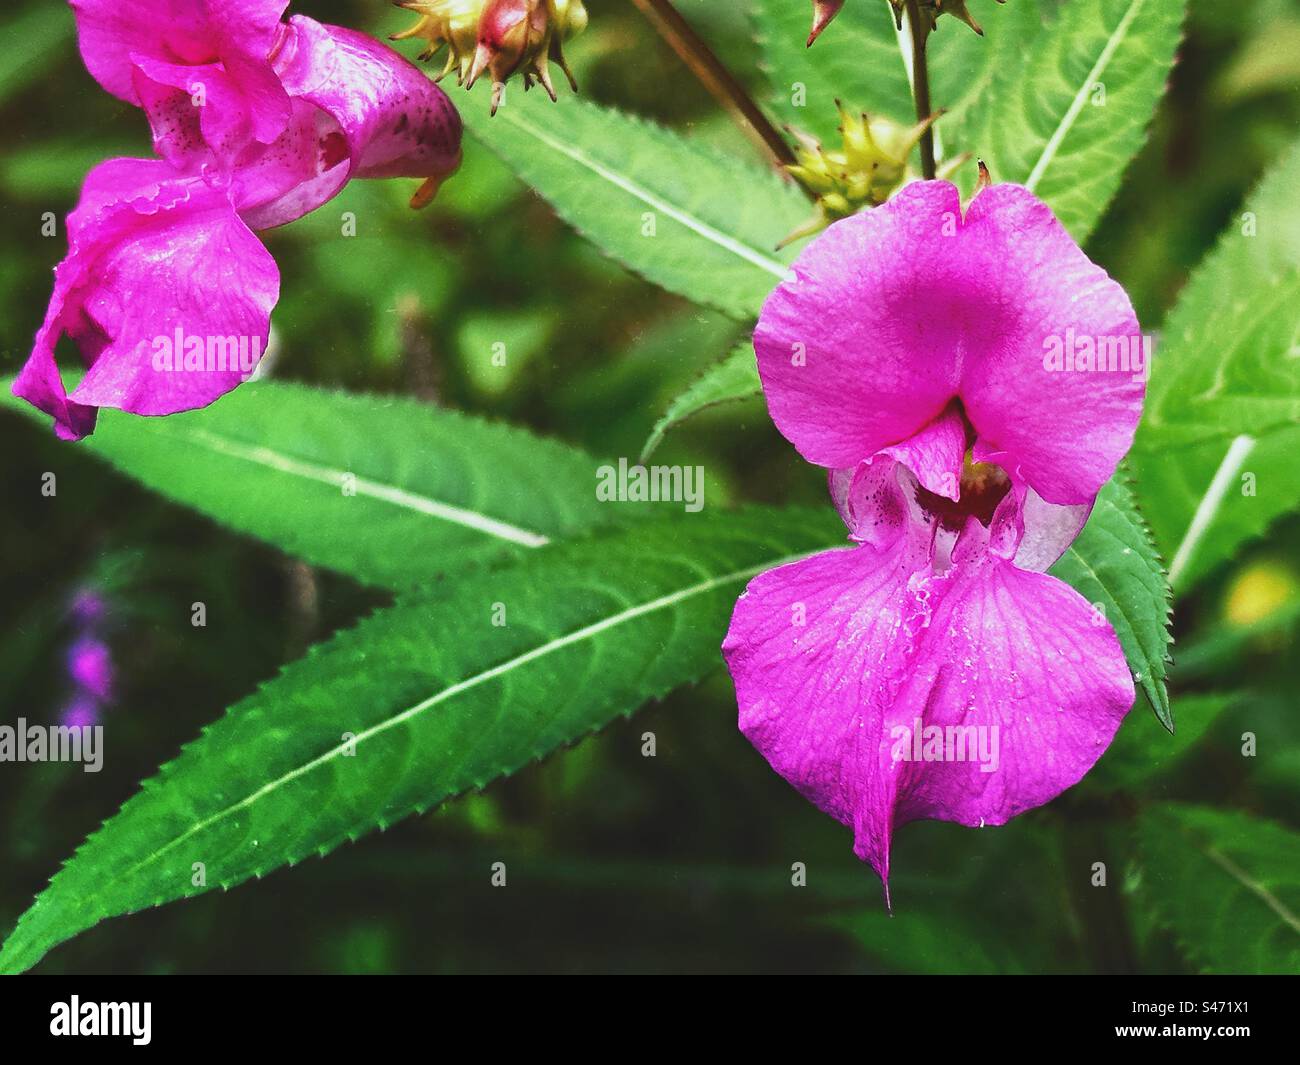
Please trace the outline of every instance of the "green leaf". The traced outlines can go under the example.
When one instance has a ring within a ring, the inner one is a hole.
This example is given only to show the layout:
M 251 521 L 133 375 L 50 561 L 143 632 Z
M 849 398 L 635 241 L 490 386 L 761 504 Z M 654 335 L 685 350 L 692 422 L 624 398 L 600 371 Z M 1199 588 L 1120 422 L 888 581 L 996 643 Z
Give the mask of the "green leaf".
M 900 908 L 897 913 L 865 911 L 833 918 L 830 923 L 848 934 L 868 953 L 893 971 L 915 975 L 1021 974 L 1033 971 L 1010 950 L 1001 937 L 985 921 L 964 919 L 947 909 L 941 911 L 929 910 L 914 905 Z
M 890 913 L 879 903 L 858 910 L 839 906 L 825 921 L 852 937 L 877 968 L 904 973 L 934 974 L 1039 973 L 1075 968 L 1068 942 L 1070 932 L 1064 906 L 1065 887 L 1058 831 L 1034 818 L 1020 818 L 996 832 L 971 832 L 953 824 L 917 824 L 899 840 L 890 879 L 893 908 Z M 808 890 L 826 874 L 810 867 Z
M 466 313 L 456 331 L 456 345 L 462 368 L 475 391 L 482 395 L 498 397 L 507 392 L 531 361 L 543 351 L 555 330 L 557 314 L 551 307 L 524 307 L 514 311 L 495 310 L 489 314 Z
M 1156 541 L 1171 560 L 1171 581 L 1179 592 L 1188 590 L 1283 514 L 1300 504 L 1300 481 L 1294 476 L 1294 458 L 1300 443 L 1300 209 L 1294 189 L 1300 180 L 1300 142 L 1296 142 L 1272 169 L 1195 274 L 1168 319 L 1153 367 L 1144 420 L 1139 428 L 1131 460 L 1148 507 Z
M 782 123 L 805 131 L 828 143 L 836 142 L 839 119 L 835 101 L 910 125 L 916 119 L 910 86 L 887 3 L 848 3 L 812 48 L 805 46 L 811 23 L 812 5 L 784 0 L 755 0 L 752 11 L 764 69 L 771 83 L 771 108 Z
M 812 48 L 805 47 L 811 20 L 811 5 L 783 0 L 756 0 L 753 10 L 756 32 L 772 91 L 769 105 L 782 123 L 814 135 L 824 143 L 838 142 L 838 99 L 850 110 L 863 110 L 910 126 L 916 119 L 908 75 L 892 14 L 884 0 L 848 3 Z M 1041 26 L 1035 0 L 1019 0 L 1005 8 L 987 4 L 987 11 L 976 11 L 986 33 L 983 39 L 952 19 L 943 19 L 928 45 L 932 100 L 946 115 L 937 128 L 941 144 L 988 88 L 995 70 L 1004 65 L 1017 65 Z
M 700 411 L 723 403 L 739 401 L 761 395 L 762 389 L 752 342 L 746 340 L 725 359 L 711 367 L 682 393 L 674 399 L 663 416 L 657 421 L 641 452 L 640 461 L 644 463 L 658 447 L 669 430 Z
M 1019 60 L 1000 64 L 988 89 L 959 124 L 960 131 L 949 137 L 951 149 L 968 150 L 985 160 L 995 181 L 1023 183 L 1047 203 L 1080 244 L 1090 233 L 1119 186 L 1124 170 L 1143 144 L 1147 126 L 1164 91 L 1180 37 L 1185 0 L 1070 0 L 1049 25 L 1019 50 Z M 968 193 L 975 174 L 965 173 Z
M 635 531 L 552 547 L 490 572 L 480 569 L 435 591 L 413 594 L 309 652 L 207 729 L 83 845 L 24 916 L 0 952 L 0 971 L 19 971 L 34 965 L 50 948 L 106 918 L 258 877 L 487 783 L 586 735 L 713 668 L 734 601 L 750 577 L 837 541 L 838 523 L 828 508 L 815 512 L 757 510 L 638 523 Z M 206 885 L 194 885 L 198 862 L 203 863 Z
M 1140 689 L 1145 693 L 1162 724 L 1172 733 L 1174 727 L 1166 685 L 1169 644 L 1169 592 L 1163 566 L 1129 487 L 1122 481 L 1123 472 L 1102 488 L 1086 527 L 1051 571 L 1102 610 L 1114 628 Z
M 464 108 L 465 127 L 549 202 L 564 220 L 622 265 L 661 287 L 739 318 L 755 317 L 767 295 L 785 275 L 794 250 L 773 250 L 787 235 L 806 222 L 814 210 L 802 194 L 773 171 L 727 156 L 639 118 L 570 98 L 555 106 L 541 94 L 514 90 L 494 118 L 478 107 Z
M 1241 697 L 1224 693 L 1179 696 L 1176 701 L 1178 728 L 1173 735 L 1149 715 L 1135 712 L 1128 715 L 1114 741 L 1085 780 L 1087 786 L 1106 790 L 1135 788 L 1144 785 L 1172 769 L 1199 743 L 1222 716 Z
M 64 446 L 69 457 L 92 454 L 171 500 L 190 506 L 234 530 L 258 537 L 288 553 L 372 584 L 399 590 L 469 564 L 590 529 L 626 513 L 595 500 L 596 461 L 581 452 L 519 430 L 406 400 L 331 393 L 292 384 L 249 382 L 204 410 L 149 419 L 103 409 L 96 432 L 80 444 Z M 6 383 L 0 404 L 37 417 L 48 433 L 48 417 L 12 396 Z
M 1248 814 L 1180 804 L 1159 804 L 1144 811 L 1137 822 L 1138 862 L 1134 898 L 1151 921 L 1171 930 L 1188 959 L 1207 973 L 1300 974 L 1300 868 L 1294 858 L 1300 851 L 1300 834 Z

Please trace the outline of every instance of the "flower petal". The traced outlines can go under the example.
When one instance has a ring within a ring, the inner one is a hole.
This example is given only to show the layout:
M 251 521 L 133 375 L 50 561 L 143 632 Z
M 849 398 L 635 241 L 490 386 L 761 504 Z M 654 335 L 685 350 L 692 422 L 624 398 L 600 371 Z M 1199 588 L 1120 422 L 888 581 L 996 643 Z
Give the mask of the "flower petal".
M 981 439 L 977 454 L 1001 452 L 1001 463 L 1014 478 L 1022 478 L 1044 499 L 1057 504 L 1090 504 L 1131 444 L 1140 414 L 1145 387 L 1143 364 L 1087 371 L 1051 370 L 1045 364 L 1045 350 L 1072 337 L 1093 344 L 1141 345 L 1139 324 L 1124 289 L 1088 259 L 1047 206 L 1021 186 L 996 184 L 980 193 L 969 208 L 962 231 L 960 252 L 985 305 L 1015 308 L 1004 320 L 1010 329 L 989 333 L 989 340 L 964 367 L 960 390 L 967 412 Z
M 283 224 L 311 211 L 331 197 L 352 177 L 443 177 L 453 172 L 460 163 L 461 120 L 450 100 L 423 72 L 389 47 L 361 33 L 295 15 L 277 60 L 277 70 L 295 103 L 294 120 L 286 134 L 243 174 L 236 198 L 247 220 L 257 229 Z
M 169 136 L 190 137 L 190 126 L 177 127 L 175 120 L 185 114 L 181 108 L 202 84 L 202 131 L 216 130 L 219 136 L 210 143 L 219 155 L 232 151 L 237 134 L 268 144 L 277 138 L 290 120 L 289 100 L 272 68 L 271 55 L 283 30 L 280 21 L 289 0 L 70 0 L 77 18 L 79 46 L 88 70 L 111 93 L 148 111 L 153 121 L 161 111 L 167 120 L 153 128 L 161 153 L 174 160 L 180 148 L 169 145 Z M 191 115 L 192 124 L 197 124 L 200 115 Z M 174 99 L 181 92 L 185 101 Z
M 890 548 L 903 539 L 914 545 L 925 556 L 928 550 L 936 521 L 918 501 L 918 478 L 909 468 L 885 452 L 855 467 L 830 472 L 829 485 L 831 497 L 853 540 L 883 550 Z
M 956 501 L 960 498 L 963 466 L 967 448 L 965 424 L 957 404 L 950 404 L 940 416 L 913 436 L 894 446 L 885 448 L 881 452 L 908 466 L 923 487 L 937 495 Z
M 968 351 L 967 319 L 955 313 L 952 298 L 944 302 L 945 280 L 961 271 L 953 264 L 962 213 L 957 188 L 945 182 L 918 182 L 906 187 L 886 204 L 834 224 L 804 250 L 793 265 L 794 280 L 782 283 L 765 302 L 753 340 L 769 409 L 778 428 L 808 461 L 831 468 L 852 466 L 887 447 L 905 441 L 940 415 L 957 392 L 961 361 Z
M 897 693 L 903 686 L 929 622 L 934 581 L 914 578 L 917 558 L 898 545 L 885 552 L 866 547 L 835 550 L 769 571 L 755 578 L 738 601 L 722 649 L 736 687 L 740 729 L 779 774 L 819 808 L 855 830 L 855 852 L 887 882 L 897 778 L 889 772 L 889 733 Z
M 179 169 L 199 170 L 213 154 L 226 167 L 232 166 L 248 146 L 251 136 L 251 120 L 238 86 L 220 64 L 182 65 L 142 57 L 137 57 L 134 81 L 138 98 L 149 119 L 155 150 Z M 203 104 L 195 103 L 201 91 Z
M 220 54 L 226 70 L 241 92 L 249 113 L 254 138 L 261 143 L 271 143 L 284 129 L 289 119 L 289 106 L 286 93 L 273 66 L 272 55 L 286 30 L 281 21 L 290 0 L 207 0 L 210 20 L 221 44 Z
M 1013 561 L 1019 569 L 1043 573 L 1059 560 L 1084 527 L 1092 511 L 1092 503 L 1061 505 L 1049 503 L 1031 489 L 1026 489 L 1020 502 L 1023 530 Z
M 897 792 L 896 825 L 920 818 L 936 818 L 970 826 L 1002 824 L 1024 811 L 1049 801 L 1080 780 L 1105 751 L 1134 701 L 1133 681 L 1114 631 L 1073 588 L 1050 576 L 1020 570 L 1013 564 L 988 557 L 979 565 L 955 568 L 956 578 L 937 608 L 924 648 L 897 702 L 927 729 L 936 727 L 945 733 L 944 759 L 913 764 Z M 964 741 L 967 758 L 954 757 Z M 978 745 L 978 755 L 970 757 L 972 743 Z M 946 741 L 951 733 L 956 751 Z
M 70 252 L 57 269 L 54 294 L 31 356 L 15 382 L 14 392 L 54 416 L 60 436 L 77 439 L 93 430 L 95 407 L 110 406 L 141 414 L 165 414 L 206 405 L 242 381 L 266 346 L 270 312 L 278 297 L 279 275 L 272 257 L 237 216 L 224 193 L 209 186 L 199 177 L 181 175 L 162 160 L 116 159 L 100 165 L 88 176 L 78 208 L 69 218 Z M 55 344 L 65 332 L 77 342 L 89 370 L 70 397 L 66 394 L 54 356 Z M 173 344 L 178 337 L 196 340 L 204 353 L 203 365 L 189 370 L 156 370 L 154 357 L 164 342 Z
M 140 55 L 182 63 L 202 64 L 216 61 L 218 57 L 204 0 L 70 0 L 77 23 L 79 47 L 87 69 L 108 92 L 132 104 L 141 105 L 133 81 L 135 65 L 131 56 Z
M 763 308 L 754 343 L 769 409 L 779 429 L 809 461 L 834 468 L 852 466 L 883 449 L 909 440 L 958 397 L 978 435 L 975 459 L 996 463 L 1052 504 L 1089 505 L 1132 441 L 1145 388 L 1140 365 L 1126 354 L 1116 370 L 1056 372 L 1044 355 L 1072 338 L 1111 350 L 1141 346 L 1138 324 L 1123 289 L 1088 259 L 1044 204 L 1020 186 L 997 185 L 978 194 L 963 220 L 956 187 L 944 182 L 915 182 L 884 205 L 832 225 L 794 263 L 795 280 L 779 285 Z
M 998 824 L 1052 798 L 1079 780 L 1103 753 L 1134 700 L 1132 680 L 1114 632 L 1072 588 L 1043 574 L 1025 572 L 988 551 L 988 531 L 973 520 L 984 541 L 963 536 L 953 568 L 935 577 L 923 556 L 902 540 L 886 551 L 868 547 L 830 552 L 761 574 L 738 600 L 723 650 L 736 687 L 741 729 L 770 764 L 812 802 L 854 830 L 855 852 L 887 881 L 892 833 L 897 826 L 917 818 L 937 818 L 967 825 Z

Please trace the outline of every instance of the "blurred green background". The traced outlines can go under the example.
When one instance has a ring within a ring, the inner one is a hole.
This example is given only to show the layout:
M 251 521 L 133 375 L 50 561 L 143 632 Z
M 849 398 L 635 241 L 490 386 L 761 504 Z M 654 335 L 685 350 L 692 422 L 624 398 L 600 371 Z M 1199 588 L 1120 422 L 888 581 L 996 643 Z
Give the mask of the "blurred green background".
M 1114 971 L 1190 969 L 1174 940 L 1120 903 L 1130 883 L 1124 802 L 1087 785 L 1001 829 L 976 832 L 940 823 L 912 824 L 897 836 L 892 887 L 896 917 L 884 916 L 876 878 L 852 856 L 850 834 L 799 798 L 738 735 L 730 683 L 721 668 L 710 680 L 488 789 L 269 879 L 105 924 L 57 950 L 36 971 L 139 972 L 678 971 L 683 970 Z M 665 294 L 601 257 L 476 141 L 466 138 L 464 168 L 423 214 L 406 209 L 412 182 L 357 182 L 313 216 L 265 236 L 283 274 L 273 375 L 357 391 L 396 392 L 520 424 L 609 456 L 635 455 L 667 401 L 744 336 L 738 324 Z M 0 924 L 7 930 L 62 860 L 179 746 L 309 644 L 383 602 L 383 595 L 294 561 L 151 495 L 19 417 L 0 414 L 4 514 L 0 531 L 0 722 L 53 720 L 67 701 L 71 597 L 92 587 L 110 603 L 104 629 L 116 667 L 108 760 L 98 776 L 71 766 L 0 766 Z M 1088 249 L 1127 288 L 1144 322 L 1158 322 L 1255 180 L 1300 128 L 1300 5 L 1291 0 L 1192 0 L 1188 35 L 1150 139 Z M 1240 697 L 1191 750 L 1171 761 L 1147 794 L 1236 807 L 1300 828 L 1300 716 L 1294 623 L 1300 607 L 1300 520 L 1290 519 L 1178 605 L 1175 712 L 1199 691 L 1233 690 Z M 7 47 L 0 59 L 3 373 L 17 371 L 42 318 L 64 239 L 40 237 L 41 214 L 72 209 L 85 170 L 111 154 L 150 154 L 143 116 L 99 90 L 77 57 L 70 11 L 52 0 L 23 0 L 2 15 Z M 586 96 L 655 118 L 742 156 L 756 154 L 627 1 L 591 0 L 591 29 L 567 48 Z M 668 437 L 662 461 L 705 465 L 710 501 L 824 502 L 823 480 L 775 432 L 758 402 L 706 412 Z M 679 5 L 737 73 L 758 84 L 757 56 L 744 4 L 685 0 Z M 376 0 L 303 2 L 294 11 L 388 35 L 411 17 Z M 176 604 L 201 600 L 223 621 L 198 630 L 175 623 Z M 346 256 L 333 241 L 342 211 L 357 212 L 360 233 Z M 1089 867 L 1106 860 L 1118 892 L 1091 891 Z M 488 108 L 488 91 L 448 89 L 459 108 Z M 510 866 L 511 890 L 492 890 L 487 868 L 500 859 Z M 36 490 L 45 470 L 59 473 L 58 510 Z M 503 338 L 514 354 L 507 369 L 491 366 L 488 349 Z M 1244 730 L 1265 737 L 1254 759 L 1239 756 Z M 808 887 L 791 887 L 791 863 L 807 864 Z M 657 734 L 657 758 L 640 756 L 644 731 Z

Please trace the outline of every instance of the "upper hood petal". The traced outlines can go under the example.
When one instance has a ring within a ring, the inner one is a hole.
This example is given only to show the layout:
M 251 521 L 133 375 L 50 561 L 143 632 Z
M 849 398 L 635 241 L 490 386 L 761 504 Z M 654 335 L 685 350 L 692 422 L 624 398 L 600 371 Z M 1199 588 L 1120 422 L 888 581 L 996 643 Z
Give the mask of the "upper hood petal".
M 907 440 L 940 415 L 958 390 L 963 333 L 925 298 L 936 278 L 949 268 L 955 241 L 941 236 L 947 218 L 959 227 L 961 206 L 957 188 L 941 181 L 908 185 L 887 204 L 833 224 L 801 253 L 792 266 L 792 278 L 776 288 L 763 307 L 753 339 L 761 378 L 773 422 L 807 461 L 832 468 L 853 466 L 885 448 Z
M 971 204 L 963 225 L 961 254 L 983 305 L 1007 310 L 997 318 L 1005 325 L 965 363 L 959 392 L 982 444 L 977 459 L 987 454 L 1050 503 L 1089 505 L 1130 447 L 1141 412 L 1145 388 L 1145 366 L 1139 323 L 1124 289 L 1088 259 L 1047 206 L 1020 185 L 996 185 L 982 191 Z M 1051 353 L 1073 343 L 1102 352 L 1102 367 L 1051 366 Z
M 444 177 L 460 165 L 462 126 L 459 116 L 446 94 L 409 61 L 385 45 L 361 33 L 295 15 L 277 59 L 277 70 L 295 105 L 294 120 L 282 138 L 244 168 L 234 197 L 252 226 L 259 229 L 287 223 L 321 205 L 353 177 Z
M 1022 187 L 1001 184 L 980 192 L 964 217 L 956 187 L 931 180 L 907 186 L 885 205 L 837 222 L 805 249 L 764 307 L 753 339 L 764 389 L 773 421 L 808 461 L 834 468 L 853 466 L 884 449 L 904 444 L 937 419 L 958 398 L 979 439 L 975 459 L 996 462 L 1050 503 L 1088 505 L 1133 440 L 1144 392 L 1143 367 L 1058 372 L 1045 355 L 1072 338 L 1141 347 L 1137 320 L 1124 290 L 1088 259 L 1043 203 Z
M 163 155 L 174 156 L 175 150 L 165 145 L 168 134 L 186 136 L 190 124 L 197 126 L 209 91 L 221 98 L 219 119 L 204 118 L 204 126 L 215 122 L 223 133 L 223 142 L 212 146 L 220 152 L 229 150 L 232 127 L 263 144 L 275 140 L 289 121 L 289 100 L 272 68 L 271 56 L 283 31 L 281 20 L 289 0 L 70 0 L 77 20 L 79 47 L 87 68 L 107 91 L 150 112 L 151 121 L 155 120 L 159 95 L 183 93 L 186 100 L 204 100 L 179 132 L 172 121 L 153 129 Z M 142 93 L 141 73 L 156 86 Z

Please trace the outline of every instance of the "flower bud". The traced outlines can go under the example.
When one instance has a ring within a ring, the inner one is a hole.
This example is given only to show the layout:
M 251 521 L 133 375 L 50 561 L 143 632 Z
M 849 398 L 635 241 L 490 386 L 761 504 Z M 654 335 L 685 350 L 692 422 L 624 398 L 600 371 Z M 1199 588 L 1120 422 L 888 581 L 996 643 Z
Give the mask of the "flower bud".
M 424 38 L 430 42 L 428 49 L 418 57 L 422 61 L 432 60 L 445 44 L 448 51 L 445 67 L 434 80 L 439 81 L 451 72 L 456 71 L 458 84 L 463 84 L 468 74 L 477 43 L 479 19 L 486 0 L 395 0 L 397 5 L 415 12 L 419 17 L 416 24 L 404 31 L 389 36 L 393 40 Z
M 420 14 L 420 22 L 395 38 L 426 37 L 432 46 L 421 58 L 432 58 L 445 42 L 450 54 L 439 79 L 455 69 L 459 83 L 469 89 L 486 71 L 493 82 L 492 113 L 499 107 L 506 82 L 516 71 L 522 71 L 525 89 L 540 83 L 553 101 L 556 97 L 548 66 L 555 60 L 576 92 L 576 82 L 562 54 L 562 43 L 586 28 L 588 16 L 581 0 L 398 0 L 399 4 Z
M 923 134 L 937 118 L 938 114 L 909 128 L 882 117 L 851 113 L 838 103 L 841 119 L 839 129 L 842 138 L 840 146 L 829 150 L 812 138 L 797 133 L 796 163 L 786 168 L 816 199 L 820 216 L 808 227 L 792 235 L 787 241 L 818 231 L 832 222 L 885 202 L 907 177 L 907 159 Z
M 979 35 L 983 36 L 983 30 L 970 13 L 967 7 L 967 0 L 918 0 L 918 6 L 923 18 L 928 19 L 930 31 L 937 29 L 937 19 L 944 14 L 950 14 L 960 19 Z M 895 12 L 896 24 L 901 28 L 903 12 L 905 8 L 905 0 L 889 0 Z M 1007 0 L 997 0 L 999 4 Z
M 839 12 L 844 4 L 845 0 L 813 0 L 814 10 L 812 29 L 807 44 L 811 46 L 820 34 Z

